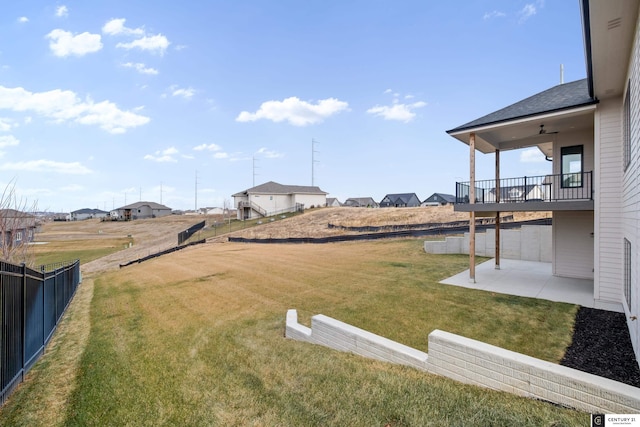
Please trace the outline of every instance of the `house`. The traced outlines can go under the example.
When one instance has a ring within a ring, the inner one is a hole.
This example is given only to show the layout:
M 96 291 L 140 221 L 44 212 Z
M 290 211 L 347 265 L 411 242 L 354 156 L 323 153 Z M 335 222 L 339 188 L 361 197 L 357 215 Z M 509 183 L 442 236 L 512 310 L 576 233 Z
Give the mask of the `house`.
M 101 209 L 95 209 L 86 208 L 78 210 L 71 212 L 71 221 L 90 219 L 95 218 L 105 218 L 109 216 L 109 212 L 100 210 Z
M 33 241 L 37 225 L 36 222 L 36 217 L 27 213 L 12 209 L 0 209 L 0 234 L 1 232 L 0 246 L 7 245 L 13 247 Z
M 237 218 L 240 220 L 263 217 L 289 212 L 301 211 L 306 208 L 321 207 L 325 206 L 327 202 L 326 193 L 316 186 L 283 185 L 272 181 L 256 186 L 233 195 L 235 207 L 237 208 Z
M 536 184 L 525 184 L 519 185 L 502 186 L 498 189 L 494 187 L 488 191 L 483 191 L 479 194 L 476 190 L 476 200 L 482 200 L 486 203 L 493 203 L 500 199 L 503 202 L 522 202 L 541 201 L 546 199 L 545 186 Z M 500 193 L 499 199 L 495 196 Z
M 371 197 L 358 197 L 356 198 L 349 198 L 344 202 L 343 206 L 352 207 L 367 207 L 376 208 L 380 205 Z
M 421 203 L 419 199 L 415 193 L 403 193 L 401 194 L 388 194 L 383 198 L 379 204 L 380 207 L 418 207 Z
M 126 221 L 140 219 L 155 218 L 170 215 L 172 212 L 171 208 L 155 202 L 140 201 L 140 202 L 133 203 L 116 209 L 110 212 L 110 216 L 112 220 Z
M 336 198 L 327 198 L 326 201 L 326 206 L 329 207 L 338 207 L 342 206 L 342 203 Z
M 557 276 L 593 280 L 593 295 L 596 308 L 625 312 L 636 359 L 640 360 L 640 291 L 640 233 L 636 220 L 640 215 L 640 193 L 637 188 L 640 175 L 640 53 L 639 2 L 628 0 L 580 0 L 586 61 L 586 79 L 558 85 L 509 106 L 450 130 L 446 132 L 470 147 L 470 181 L 456 183 L 456 211 L 470 212 L 470 280 L 475 281 L 475 215 L 497 216 L 500 211 L 552 211 L 552 272 Z M 499 173 L 500 153 L 504 151 L 537 146 L 552 163 L 552 175 L 534 178 L 548 187 L 543 200 L 520 203 L 502 198 L 477 202 L 476 191 L 513 185 L 513 179 L 503 179 Z M 482 177 L 485 181 L 475 181 L 475 153 L 495 155 L 495 177 Z M 500 264 L 500 249 L 496 244 L 496 269 Z M 500 224 L 496 220 L 496 240 L 498 244 Z
M 426 199 L 421 203 L 421 206 L 437 206 L 455 204 L 455 197 L 456 196 L 442 193 L 434 193 Z

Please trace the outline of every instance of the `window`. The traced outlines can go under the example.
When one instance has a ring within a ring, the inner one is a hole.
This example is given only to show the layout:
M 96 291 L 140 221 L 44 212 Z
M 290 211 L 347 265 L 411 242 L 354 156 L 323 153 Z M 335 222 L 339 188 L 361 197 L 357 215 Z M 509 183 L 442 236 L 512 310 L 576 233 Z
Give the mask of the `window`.
M 631 94 L 630 91 L 631 81 L 629 81 L 624 102 L 623 113 L 623 167 L 625 171 L 630 164 L 631 156 L 631 133 L 630 124 L 631 120 L 630 99 Z
M 16 234 L 16 242 L 18 242 L 22 241 L 22 231 L 17 231 Z
M 561 164 L 562 186 L 563 188 L 582 187 L 583 157 L 583 145 L 577 146 L 561 147 Z
M 628 309 L 631 310 L 631 243 L 625 237 L 624 242 L 624 294 Z

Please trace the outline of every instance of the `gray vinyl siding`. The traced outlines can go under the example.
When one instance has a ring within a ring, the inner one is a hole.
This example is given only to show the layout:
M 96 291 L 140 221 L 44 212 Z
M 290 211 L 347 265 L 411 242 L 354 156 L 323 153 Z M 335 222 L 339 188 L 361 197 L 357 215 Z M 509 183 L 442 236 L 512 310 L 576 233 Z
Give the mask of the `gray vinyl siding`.
M 624 244 L 623 237 L 631 243 L 631 309 L 624 303 L 630 335 L 636 356 L 640 361 L 640 332 L 639 321 L 630 321 L 631 316 L 639 316 L 640 290 L 638 279 L 640 258 L 638 257 L 640 240 L 638 229 L 640 225 L 640 154 L 639 149 L 640 129 L 640 30 L 636 24 L 636 31 L 634 45 L 631 52 L 628 74 L 631 86 L 630 95 L 630 107 L 631 111 L 630 124 L 631 145 L 630 149 L 630 164 L 622 174 L 622 236 L 620 240 L 621 251 Z M 621 154 L 619 168 L 624 169 L 623 159 Z M 619 102 L 621 110 L 624 102 L 622 98 Z M 620 300 L 624 301 L 622 290 L 619 296 Z
M 622 223 L 622 215 L 621 211 L 622 197 L 620 190 L 622 179 L 622 166 L 621 162 L 622 154 L 622 99 L 618 98 L 604 101 L 599 104 L 595 118 L 595 162 L 598 166 L 594 175 L 596 192 L 594 202 L 595 226 L 594 233 L 595 237 L 594 268 L 594 299 L 603 301 L 620 302 L 621 298 L 623 278 L 622 273 L 623 266 Z

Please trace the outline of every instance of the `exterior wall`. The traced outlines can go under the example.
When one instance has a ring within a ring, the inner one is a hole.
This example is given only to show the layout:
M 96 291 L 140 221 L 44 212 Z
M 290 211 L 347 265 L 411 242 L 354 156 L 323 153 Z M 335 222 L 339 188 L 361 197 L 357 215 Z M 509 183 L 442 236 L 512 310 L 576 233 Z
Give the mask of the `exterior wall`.
M 274 195 L 266 194 L 249 194 L 249 201 L 254 203 L 259 206 L 263 209 L 269 214 L 273 212 L 277 212 L 294 206 L 293 199 L 291 195 L 287 194 L 278 194 Z
M 594 140 L 595 162 L 597 166 L 594 172 L 594 186 L 597 190 L 594 195 L 594 299 L 619 302 L 623 301 L 623 254 L 621 201 L 622 197 L 620 190 L 622 183 L 622 98 L 602 101 L 598 106 L 595 117 Z
M 594 232 L 593 211 L 554 211 L 552 224 L 553 257 L 553 274 L 562 277 L 589 279 L 594 279 Z
M 640 235 L 639 231 L 640 223 L 640 30 L 636 24 L 635 41 L 631 52 L 628 73 L 628 78 L 631 83 L 631 97 L 630 101 L 631 117 L 630 123 L 631 141 L 631 157 L 629 166 L 623 171 L 622 182 L 622 236 L 631 242 L 631 307 L 623 302 L 627 318 L 631 339 L 637 359 L 640 361 L 640 320 L 632 320 L 633 316 L 640 317 L 640 283 L 639 279 L 640 269 Z M 621 161 L 620 168 L 624 167 Z
M 540 262 L 551 262 L 551 248 L 552 226 L 538 225 L 526 225 L 518 230 L 500 230 L 501 258 Z M 424 252 L 435 254 L 469 254 L 469 233 L 465 233 L 463 237 L 446 237 L 444 241 L 424 241 Z M 476 233 L 476 256 L 495 257 L 495 230 L 491 229 L 483 233 Z
M 566 147 L 579 145 L 583 145 L 583 172 L 589 172 L 594 171 L 594 134 L 593 129 L 570 132 L 564 132 L 556 135 L 557 140 L 553 148 L 553 174 L 557 176 L 562 173 L 561 166 L 561 148 Z M 574 189 L 570 188 L 562 188 L 561 182 L 551 182 L 550 188 L 552 193 L 550 197 L 563 199 L 576 198 L 584 194 L 587 189 L 583 187 Z M 590 183 L 586 181 L 582 184 L 586 186 Z
M 305 210 L 312 206 L 317 207 L 321 207 L 326 205 L 326 194 L 293 194 L 293 202 L 291 206 L 293 206 L 297 203 L 304 204 Z

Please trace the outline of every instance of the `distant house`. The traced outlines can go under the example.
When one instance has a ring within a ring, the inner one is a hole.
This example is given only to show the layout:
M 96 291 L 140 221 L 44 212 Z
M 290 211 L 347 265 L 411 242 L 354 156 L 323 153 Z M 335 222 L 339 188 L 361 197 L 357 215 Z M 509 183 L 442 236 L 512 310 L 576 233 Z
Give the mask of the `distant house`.
M 9 244 L 7 245 L 16 246 L 33 241 L 36 228 L 36 219 L 33 215 L 12 209 L 2 209 L 0 212 L 0 233 L 2 233 L 2 239 L 0 239 L 0 245 Z
M 71 221 L 90 219 L 97 218 L 104 218 L 108 216 L 109 212 L 98 209 L 93 209 L 86 208 L 78 210 L 71 212 Z
M 112 220 L 126 221 L 139 219 L 154 218 L 170 215 L 172 212 L 171 208 L 155 202 L 140 201 L 140 202 L 133 203 L 116 209 L 110 212 L 110 216 Z
M 360 197 L 358 198 L 349 198 L 344 202 L 343 206 L 352 207 L 365 207 L 378 208 L 379 204 L 371 197 Z
M 537 201 L 541 201 L 546 199 L 544 189 L 541 185 L 534 184 L 532 185 L 524 185 L 506 186 L 500 188 L 500 202 L 514 202 Z M 484 203 L 496 203 L 496 189 L 492 187 L 492 189 L 484 193 Z M 483 197 L 478 195 L 477 195 L 477 197 Z
M 326 206 L 329 207 L 338 207 L 342 206 L 342 203 L 336 198 L 327 198 L 326 201 Z
M 444 205 L 455 204 L 455 196 L 453 195 L 441 193 L 434 193 L 422 202 L 420 206 L 439 206 Z
M 235 207 L 237 208 L 237 218 L 240 220 L 270 216 L 282 213 L 300 211 L 308 208 L 325 206 L 327 202 L 326 193 L 316 186 L 283 185 L 272 181 L 253 187 L 233 195 Z
M 418 207 L 421 203 L 419 199 L 415 193 L 403 193 L 401 194 L 388 194 L 383 198 L 379 204 L 380 207 Z

